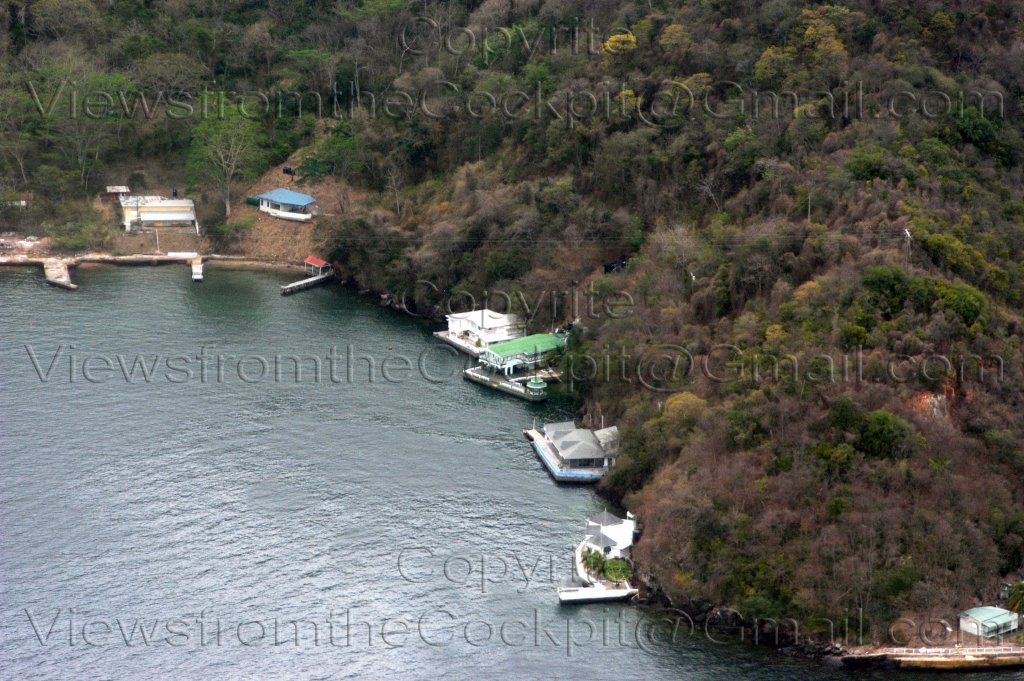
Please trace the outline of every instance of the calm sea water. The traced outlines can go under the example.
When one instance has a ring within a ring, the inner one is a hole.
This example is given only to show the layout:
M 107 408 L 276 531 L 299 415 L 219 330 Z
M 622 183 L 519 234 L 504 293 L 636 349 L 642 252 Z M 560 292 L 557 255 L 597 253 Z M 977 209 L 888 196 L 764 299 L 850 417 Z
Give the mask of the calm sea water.
M 862 678 L 746 644 L 711 642 L 681 626 L 673 636 L 656 609 L 626 606 L 559 608 L 554 590 L 588 516 L 603 507 L 590 489 L 556 486 L 547 476 L 520 433 L 534 422 L 570 415 L 558 402 L 534 406 L 465 382 L 456 373 L 466 361 L 440 350 L 425 325 L 336 288 L 317 289 L 282 299 L 277 289 L 291 274 L 209 267 L 205 284 L 192 284 L 185 268 L 81 269 L 73 276 L 82 288 L 74 294 L 47 287 L 37 271 L 0 272 L 0 678 L 332 678 L 454 678 L 837 679 Z M 291 356 L 300 358 L 304 371 L 297 382 Z M 311 356 L 322 361 L 319 382 Z

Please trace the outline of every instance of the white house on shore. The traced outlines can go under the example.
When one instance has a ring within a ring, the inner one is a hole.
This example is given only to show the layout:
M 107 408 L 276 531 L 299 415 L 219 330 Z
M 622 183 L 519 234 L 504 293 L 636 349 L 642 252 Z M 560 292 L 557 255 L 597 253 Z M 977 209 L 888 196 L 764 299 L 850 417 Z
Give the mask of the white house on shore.
M 309 195 L 282 188 L 278 188 L 255 197 L 259 202 L 259 210 L 277 218 L 294 221 L 304 222 L 312 220 L 317 211 L 315 205 L 316 199 Z
M 584 544 L 591 549 L 599 551 L 607 558 L 620 558 L 628 560 L 631 558 L 631 548 L 633 543 L 635 524 L 632 514 L 627 514 L 627 519 L 621 519 L 605 510 L 593 517 L 588 519 Z
M 446 331 L 435 332 L 435 336 L 448 343 L 461 351 L 476 357 L 489 345 L 523 337 L 525 333 L 525 325 L 518 315 L 498 312 L 486 309 L 451 314 L 446 316 L 448 327 Z
M 629 583 L 627 574 L 609 575 L 603 567 L 592 572 L 590 554 L 595 552 L 607 560 L 630 560 L 636 525 L 634 517 L 628 513 L 626 518 L 622 519 L 605 511 L 587 520 L 585 537 L 574 550 L 574 570 L 572 576 L 563 580 L 558 590 L 559 603 L 566 604 L 597 602 L 610 602 L 632 599 L 639 591 Z
M 122 214 L 122 227 L 129 232 L 135 229 L 186 225 L 195 229 L 198 236 L 199 228 L 193 201 L 189 199 L 168 198 L 160 196 L 133 196 L 121 194 L 119 198 Z

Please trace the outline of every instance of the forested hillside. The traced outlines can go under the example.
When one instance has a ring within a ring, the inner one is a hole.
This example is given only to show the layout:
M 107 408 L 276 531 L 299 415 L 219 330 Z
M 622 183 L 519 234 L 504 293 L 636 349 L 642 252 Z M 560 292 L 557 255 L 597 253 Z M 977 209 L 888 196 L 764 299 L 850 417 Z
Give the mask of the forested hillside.
M 490 0 L 484 2 L 165 0 L 42 0 L 0 3 L 0 116 L 3 192 L 33 190 L 38 200 L 29 215 L 4 207 L 4 222 L 41 222 L 69 248 L 108 238 L 87 200 L 106 182 L 145 183 L 152 164 L 205 200 L 206 224 L 220 238 L 244 227 L 228 215 L 234 189 L 292 155 L 303 191 L 346 191 L 345 211 L 319 219 L 317 236 L 336 247 L 332 258 L 362 287 L 402 295 L 420 313 L 430 314 L 458 291 L 509 293 L 538 330 L 580 318 L 564 364 L 582 411 L 623 429 L 626 455 L 602 488 L 644 519 L 640 568 L 680 606 L 732 605 L 748 616 L 841 617 L 860 612 L 876 628 L 904 613 L 943 613 L 989 598 L 1003 577 L 1024 569 L 1024 322 L 1024 6 L 1010 0 L 849 2 Z M 618 314 L 553 309 L 551 292 L 585 291 L 618 306 Z M 79 107 L 90 97 L 98 116 L 69 114 L 74 90 Z M 605 274 L 602 264 L 626 255 L 626 268 Z M 229 169 L 216 150 L 238 151 Z

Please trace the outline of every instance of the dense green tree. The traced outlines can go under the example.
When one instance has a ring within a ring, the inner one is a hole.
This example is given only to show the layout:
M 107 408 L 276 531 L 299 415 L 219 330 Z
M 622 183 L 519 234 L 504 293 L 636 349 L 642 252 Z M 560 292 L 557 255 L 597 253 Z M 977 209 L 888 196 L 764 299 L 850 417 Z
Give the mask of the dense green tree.
M 223 201 L 226 219 L 231 217 L 231 188 L 234 181 L 253 178 L 260 170 L 264 161 L 264 153 L 260 147 L 261 129 L 258 122 L 243 114 L 235 103 L 216 103 L 217 107 L 195 126 L 186 169 L 186 178 L 193 187 L 209 182 L 218 189 Z
M 889 411 L 882 409 L 871 413 L 866 416 L 861 428 L 858 447 L 868 458 L 883 459 L 905 459 L 912 456 L 924 446 L 924 440 L 909 423 Z

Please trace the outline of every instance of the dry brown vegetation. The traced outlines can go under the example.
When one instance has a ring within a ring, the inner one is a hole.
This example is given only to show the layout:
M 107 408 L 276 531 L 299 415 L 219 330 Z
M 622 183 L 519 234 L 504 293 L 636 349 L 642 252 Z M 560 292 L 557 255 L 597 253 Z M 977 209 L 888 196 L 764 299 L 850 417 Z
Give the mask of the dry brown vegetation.
M 74 0 L 79 13 L 27 12 L 24 21 L 0 20 L 3 172 L 7 185 L 45 197 L 37 210 L 53 238 L 74 245 L 109 238 L 72 199 L 88 196 L 126 148 L 176 168 L 202 151 L 195 118 L 149 124 L 135 119 L 98 121 L 83 128 L 40 119 L 17 93 L 27 76 L 48 86 L 71 74 L 87 88 L 217 85 L 332 94 L 426 88 L 439 78 L 455 84 L 426 94 L 430 114 L 378 115 L 343 95 L 340 118 L 321 122 L 295 106 L 260 120 L 260 172 L 286 162 L 300 169 L 301 190 L 338 205 L 312 229 L 262 223 L 245 235 L 246 208 L 224 226 L 216 213 L 202 218 L 228 246 L 299 257 L 322 244 L 359 287 L 404 294 L 420 311 L 435 314 L 460 291 L 521 293 L 535 330 L 567 322 L 576 314 L 551 303 L 550 291 L 594 290 L 600 302 L 628 292 L 636 304 L 622 318 L 583 315 L 564 362 L 567 371 L 587 356 L 608 357 L 609 377 L 584 377 L 571 383 L 583 411 L 622 427 L 625 453 L 601 490 L 641 514 L 647 531 L 637 550 L 643 573 L 681 605 L 734 605 L 749 616 L 840 617 L 859 612 L 879 631 L 900 612 L 948 611 L 992 598 L 997 582 L 1024 567 L 1024 319 L 1024 10 L 1009 0 L 812 3 L 727 0 L 634 3 L 561 0 L 468 3 L 340 2 L 168 4 L 158 11 L 129 0 L 110 5 L 116 21 L 100 22 L 92 0 Z M 525 117 L 467 116 L 466 98 L 538 92 L 543 102 L 588 91 L 617 105 L 569 119 L 555 106 Z M 446 36 L 464 27 L 507 31 L 514 37 L 496 50 L 453 55 L 439 41 L 412 52 L 401 44 L 402 29 L 417 15 L 429 16 Z M 715 365 L 716 375 L 662 375 L 653 390 L 635 379 L 636 362 L 668 344 Z M 598 54 L 552 49 L 542 38 L 579 18 L 596 20 Z M 730 82 L 752 91 L 799 92 L 799 108 L 760 116 Z M 656 104 L 686 90 L 698 100 L 647 126 Z M 858 367 L 853 377 L 820 380 L 846 357 Z M 892 108 L 908 95 L 949 109 Z M 625 273 L 603 274 L 602 263 L 630 256 Z M 919 367 L 938 356 L 952 359 L 950 366 Z M 716 351 L 723 343 L 740 349 L 737 358 Z M 284 178 L 272 169 L 264 189 Z M 798 372 L 763 370 L 797 364 Z

